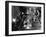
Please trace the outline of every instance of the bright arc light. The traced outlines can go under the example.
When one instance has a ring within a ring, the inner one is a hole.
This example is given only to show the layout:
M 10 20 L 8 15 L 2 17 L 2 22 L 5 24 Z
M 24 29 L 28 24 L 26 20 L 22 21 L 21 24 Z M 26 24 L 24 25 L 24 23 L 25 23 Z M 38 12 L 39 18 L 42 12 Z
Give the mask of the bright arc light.
M 17 19 L 13 18 L 13 22 L 16 22 L 16 20 Z
M 26 27 L 26 29 L 30 29 L 30 27 Z

